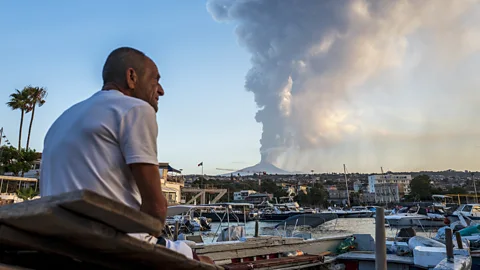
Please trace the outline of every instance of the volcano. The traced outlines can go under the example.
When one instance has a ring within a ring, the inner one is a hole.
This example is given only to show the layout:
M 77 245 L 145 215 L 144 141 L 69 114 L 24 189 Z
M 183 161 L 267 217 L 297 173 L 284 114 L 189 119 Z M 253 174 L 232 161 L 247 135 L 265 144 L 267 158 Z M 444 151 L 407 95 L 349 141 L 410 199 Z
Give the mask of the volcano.
M 291 172 L 283 170 L 268 162 L 261 162 L 257 164 L 249 167 L 244 168 L 234 172 L 226 174 L 224 174 L 224 176 L 228 176 L 231 174 L 236 175 L 240 174 L 241 176 L 248 175 L 253 175 L 254 173 L 261 174 L 264 172 L 267 174 L 283 174 L 285 175 L 292 174 Z

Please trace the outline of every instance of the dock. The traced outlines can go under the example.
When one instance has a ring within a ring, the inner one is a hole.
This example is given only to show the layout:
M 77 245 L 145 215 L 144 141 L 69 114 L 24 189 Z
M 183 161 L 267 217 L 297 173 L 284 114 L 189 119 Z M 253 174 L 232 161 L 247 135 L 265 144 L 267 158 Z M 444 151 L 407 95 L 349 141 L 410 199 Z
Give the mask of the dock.
M 163 227 L 163 223 L 146 214 L 115 201 L 104 197 L 92 191 L 83 190 L 55 196 L 43 197 L 39 199 L 1 206 L 0 211 L 0 269 L 43 269 L 55 267 L 65 269 L 207 269 L 223 269 L 217 266 L 188 259 L 183 255 L 159 245 L 153 245 L 127 235 L 131 233 L 146 233 L 158 236 Z

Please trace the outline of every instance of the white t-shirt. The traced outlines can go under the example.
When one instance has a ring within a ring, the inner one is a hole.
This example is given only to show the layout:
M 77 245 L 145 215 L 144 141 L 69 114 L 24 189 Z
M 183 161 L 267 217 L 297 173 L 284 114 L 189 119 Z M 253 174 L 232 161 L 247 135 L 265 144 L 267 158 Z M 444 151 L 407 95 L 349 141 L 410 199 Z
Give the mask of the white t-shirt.
M 141 199 L 138 188 L 127 164 L 138 163 L 158 164 L 157 153 L 157 141 L 158 129 L 155 110 L 145 101 L 127 96 L 116 90 L 99 91 L 87 99 L 74 105 L 65 111 L 52 125 L 46 134 L 42 156 L 40 183 L 41 196 L 49 196 L 81 189 L 88 189 L 137 209 L 141 207 Z

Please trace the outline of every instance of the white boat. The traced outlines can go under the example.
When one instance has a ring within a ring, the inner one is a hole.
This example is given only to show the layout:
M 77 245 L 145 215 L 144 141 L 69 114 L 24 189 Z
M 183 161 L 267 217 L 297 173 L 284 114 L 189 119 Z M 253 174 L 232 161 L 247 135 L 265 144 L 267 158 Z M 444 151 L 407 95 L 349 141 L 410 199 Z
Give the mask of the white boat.
M 430 208 L 422 207 L 417 205 L 417 206 L 406 207 L 401 209 L 396 213 L 391 215 L 385 216 L 385 223 L 389 225 L 390 227 L 401 228 L 419 227 L 422 228 L 437 228 L 445 226 L 445 214 L 442 209 L 436 208 Z
M 461 249 L 453 248 L 453 262 L 449 262 L 446 258 L 446 248 L 444 244 L 437 241 L 420 236 L 416 236 L 409 239 L 408 242 L 386 241 L 386 246 L 387 250 L 386 259 L 387 269 L 422 269 L 463 270 L 472 269 L 472 257 L 468 248 Z M 341 254 L 336 257 L 336 263 L 343 265 L 346 270 L 354 269 L 361 270 L 372 270 L 376 269 L 375 241 L 370 235 L 355 235 L 356 250 Z M 365 239 L 367 237 L 371 239 Z
M 447 216 L 450 222 L 452 223 L 458 221 L 459 221 L 459 215 L 461 215 L 471 220 L 480 221 L 480 204 L 462 204 L 451 214 Z
M 370 211 L 367 207 L 359 206 L 355 206 L 350 209 L 346 210 L 340 209 L 330 208 L 329 206 L 329 209 L 321 212 L 322 213 L 335 213 L 338 217 L 339 218 L 365 218 L 372 217 L 374 213 L 374 212 Z
M 214 237 L 211 241 L 205 242 L 201 234 L 194 235 L 188 234 L 179 235 L 178 239 L 185 242 L 199 255 L 207 256 L 215 261 L 216 265 L 246 262 L 277 258 L 281 258 L 287 253 L 294 251 L 300 251 L 305 254 L 319 254 L 323 252 L 332 251 L 336 249 L 341 242 L 352 235 L 347 234 L 343 235 L 323 237 L 313 239 L 305 237 L 305 234 L 297 233 L 293 230 L 289 235 L 272 235 L 246 236 L 245 223 L 238 220 L 227 220 L 219 216 L 220 223 Z M 180 216 L 191 215 L 191 213 L 199 208 L 204 211 L 209 207 L 217 209 L 218 206 L 211 206 L 177 205 L 168 208 L 168 216 Z M 307 255 L 315 257 L 311 264 L 318 265 L 319 262 L 317 257 L 312 255 Z M 270 269 L 283 269 L 283 265 L 277 265 L 276 268 L 267 268 Z M 223 210 L 228 214 L 232 211 L 229 207 Z M 302 266 L 306 266 L 305 261 Z

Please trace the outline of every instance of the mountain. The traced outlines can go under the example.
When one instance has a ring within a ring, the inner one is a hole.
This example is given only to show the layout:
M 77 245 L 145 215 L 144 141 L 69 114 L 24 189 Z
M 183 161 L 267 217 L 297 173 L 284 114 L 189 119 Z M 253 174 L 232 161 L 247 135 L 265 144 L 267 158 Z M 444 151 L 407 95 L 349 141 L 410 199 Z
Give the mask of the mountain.
M 292 174 L 291 172 L 281 169 L 270 163 L 266 162 L 261 162 L 257 164 L 249 167 L 247 167 L 231 173 L 224 174 L 221 176 L 230 176 L 231 174 L 236 175 L 240 174 L 242 176 L 248 175 L 252 175 L 255 173 L 259 174 L 257 173 L 263 174 L 261 173 L 266 172 L 266 174 Z

